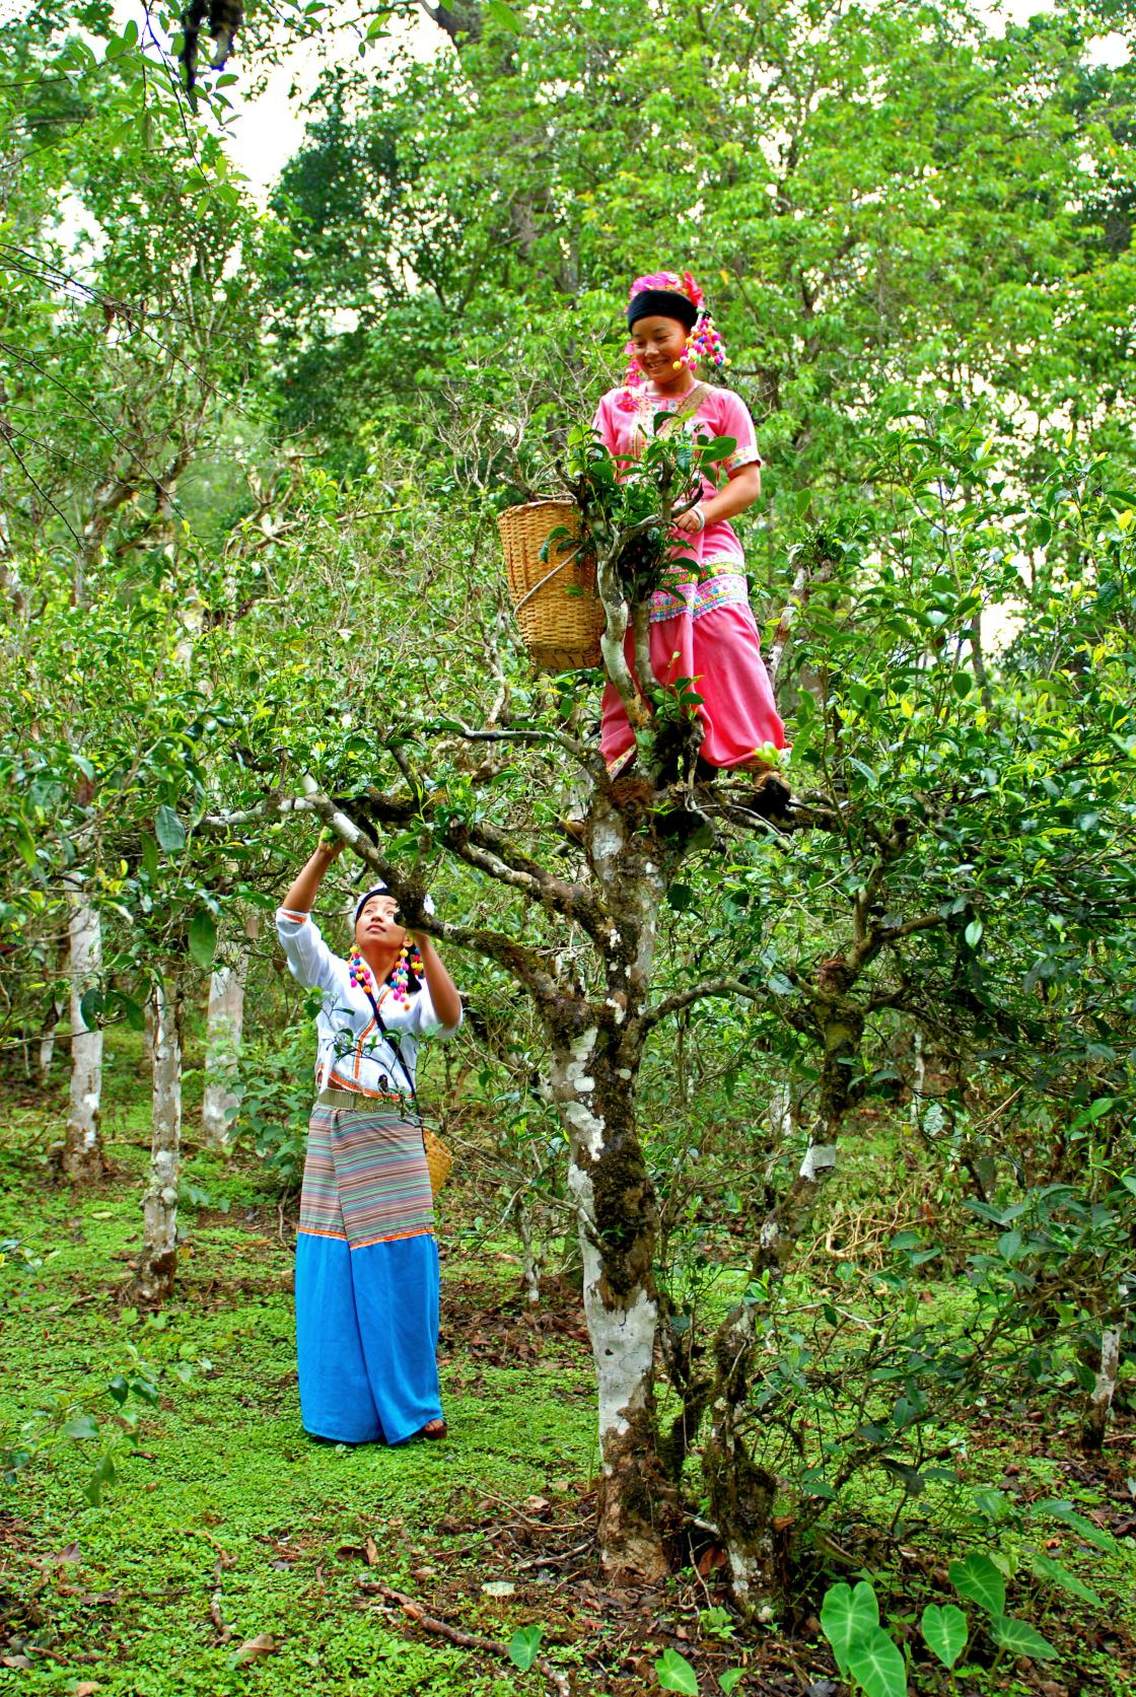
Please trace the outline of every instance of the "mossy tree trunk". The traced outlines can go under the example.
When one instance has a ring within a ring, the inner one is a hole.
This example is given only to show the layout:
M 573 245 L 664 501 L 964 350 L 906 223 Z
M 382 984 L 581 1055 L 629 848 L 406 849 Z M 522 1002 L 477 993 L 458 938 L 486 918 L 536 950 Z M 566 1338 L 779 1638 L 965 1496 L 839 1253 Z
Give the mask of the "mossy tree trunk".
M 153 1307 L 168 1299 L 173 1293 L 177 1254 L 177 1211 L 182 1113 L 182 987 L 180 977 L 174 972 L 167 983 L 155 982 L 148 1010 L 152 1055 L 152 1133 L 150 1175 L 143 1201 L 143 1242 L 134 1284 L 136 1299 L 141 1305 Z

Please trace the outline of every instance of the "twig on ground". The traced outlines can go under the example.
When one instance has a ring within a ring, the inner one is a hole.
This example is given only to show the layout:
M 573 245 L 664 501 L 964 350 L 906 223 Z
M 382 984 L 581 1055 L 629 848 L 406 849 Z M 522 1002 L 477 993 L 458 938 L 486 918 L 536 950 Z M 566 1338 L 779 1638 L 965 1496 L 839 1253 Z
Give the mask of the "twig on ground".
M 400 1607 L 406 1616 L 427 1631 L 443 1637 L 463 1648 L 478 1649 L 508 1659 L 508 1647 L 500 1640 L 469 1632 L 428 1614 L 418 1601 L 380 1582 L 362 1581 L 358 1587 L 363 1593 L 379 1595 Z M 561 1697 L 571 1697 L 568 1677 L 544 1658 L 538 1657 L 535 1664 Z

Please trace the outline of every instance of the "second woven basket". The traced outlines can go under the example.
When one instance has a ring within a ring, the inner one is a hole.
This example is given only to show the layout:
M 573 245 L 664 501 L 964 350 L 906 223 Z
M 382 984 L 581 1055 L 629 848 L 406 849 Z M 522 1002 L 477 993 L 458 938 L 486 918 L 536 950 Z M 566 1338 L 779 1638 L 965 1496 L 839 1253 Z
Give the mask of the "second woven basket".
M 595 589 L 595 564 L 581 539 L 579 509 L 571 502 L 549 499 L 527 503 L 507 510 L 498 518 L 510 594 L 523 639 L 536 668 L 554 673 L 600 665 L 600 636 L 604 627 L 604 611 Z M 562 528 L 568 533 L 549 542 L 554 531 Z

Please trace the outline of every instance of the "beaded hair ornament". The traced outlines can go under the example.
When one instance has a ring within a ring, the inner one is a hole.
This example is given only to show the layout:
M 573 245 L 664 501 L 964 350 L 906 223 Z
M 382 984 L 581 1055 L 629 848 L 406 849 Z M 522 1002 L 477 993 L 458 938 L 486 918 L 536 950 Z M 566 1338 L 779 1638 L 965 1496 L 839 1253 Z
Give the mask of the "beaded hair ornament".
M 719 369 L 727 363 L 725 346 L 713 320 L 702 290 L 688 270 L 680 274 L 668 272 L 658 272 L 635 278 L 629 292 L 629 303 L 639 294 L 648 290 L 663 290 L 680 294 L 695 307 L 697 313 L 693 328 L 689 331 L 683 353 L 673 366 L 677 371 L 683 364 L 692 369 L 701 359 Z M 625 349 L 629 359 L 625 382 L 632 389 L 644 382 L 644 375 L 636 361 L 634 340 L 629 340 Z

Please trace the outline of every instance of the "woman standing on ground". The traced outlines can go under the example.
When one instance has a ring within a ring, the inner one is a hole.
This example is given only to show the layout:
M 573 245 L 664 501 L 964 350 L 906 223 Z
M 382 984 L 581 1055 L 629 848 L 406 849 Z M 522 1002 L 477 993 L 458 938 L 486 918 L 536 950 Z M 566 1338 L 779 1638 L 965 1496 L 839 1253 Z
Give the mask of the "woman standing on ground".
M 729 389 L 703 384 L 695 375 L 700 359 L 721 366 L 725 352 L 692 275 L 661 272 L 635 279 L 627 311 L 630 364 L 626 382 L 603 396 L 593 421 L 610 453 L 626 463 L 638 457 L 648 436 L 669 426 L 658 422 L 660 413 L 700 437 L 733 437 L 737 447 L 720 465 L 728 479 L 720 492 L 704 472 L 700 500 L 675 520 L 675 562 L 669 585 L 650 596 L 650 647 L 655 680 L 664 687 L 692 678 L 703 703 L 697 710 L 703 734 L 699 759 L 708 767 L 754 770 L 769 811 L 776 811 L 789 800 L 789 788 L 772 773 L 762 750 L 787 744 L 761 655 L 757 627 L 749 604 L 743 551 L 729 520 L 749 508 L 761 495 L 760 460 L 752 418 L 740 397 Z M 610 681 L 603 696 L 601 747 L 610 772 L 624 770 L 634 753 L 634 736 L 622 700 Z M 628 633 L 627 659 L 634 666 L 633 635 Z
M 397 904 L 382 883 L 371 887 L 356 904 L 352 953 L 346 960 L 330 951 L 310 913 L 323 879 L 343 844 L 321 841 L 276 912 L 277 931 L 294 978 L 324 993 L 317 1024 L 316 1102 L 310 1119 L 297 1242 L 295 1289 L 300 1401 L 304 1429 L 313 1437 L 348 1443 L 445 1436 L 436 1359 L 439 1325 L 439 1270 L 431 1187 L 415 1099 L 414 1079 L 417 1042 L 423 1035 L 450 1035 L 462 1021 L 461 997 L 428 937 L 413 938 L 399 922 Z

